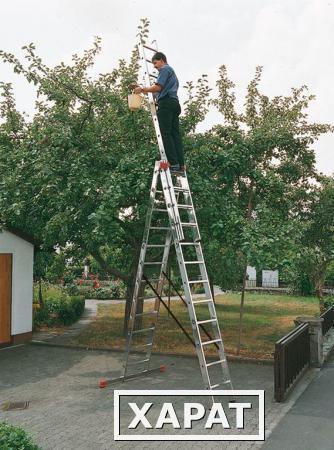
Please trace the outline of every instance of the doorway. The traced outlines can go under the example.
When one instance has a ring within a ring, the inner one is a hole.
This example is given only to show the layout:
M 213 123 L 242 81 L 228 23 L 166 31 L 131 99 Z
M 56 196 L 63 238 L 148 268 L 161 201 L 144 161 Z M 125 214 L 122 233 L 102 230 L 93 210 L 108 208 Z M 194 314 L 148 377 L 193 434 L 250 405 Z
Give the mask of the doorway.
M 12 289 L 12 254 L 0 253 L 0 345 L 10 343 L 11 339 L 11 311 Z

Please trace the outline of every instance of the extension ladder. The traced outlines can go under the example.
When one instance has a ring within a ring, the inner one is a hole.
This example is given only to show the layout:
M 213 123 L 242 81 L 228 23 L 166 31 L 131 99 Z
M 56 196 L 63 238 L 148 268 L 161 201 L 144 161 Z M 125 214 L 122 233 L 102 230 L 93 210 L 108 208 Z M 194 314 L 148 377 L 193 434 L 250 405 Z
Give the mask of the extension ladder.
M 167 266 L 171 248 L 174 246 L 181 277 L 183 290 L 191 324 L 198 359 L 205 389 L 233 389 L 216 312 L 201 245 L 201 238 L 186 172 L 171 174 L 169 169 L 159 126 L 153 94 L 148 93 L 149 103 L 161 158 L 155 164 L 150 193 L 150 198 L 134 289 L 131 311 L 128 324 L 128 332 L 124 363 L 123 381 L 155 370 L 149 368 L 159 312 L 160 302 L 166 278 Z M 158 77 L 149 71 L 149 60 L 145 52 L 156 52 L 157 49 L 147 46 L 143 41 L 138 46 L 141 58 L 145 65 L 145 81 L 148 86 Z M 156 296 L 155 302 L 144 302 L 144 286 L 151 286 Z M 193 286 L 201 286 L 204 290 L 203 299 L 193 295 Z M 215 355 L 213 362 L 207 355 L 209 348 Z M 145 357 L 138 356 L 138 351 L 144 351 Z M 138 308 L 139 302 L 146 307 Z M 148 304 L 150 309 L 145 310 Z

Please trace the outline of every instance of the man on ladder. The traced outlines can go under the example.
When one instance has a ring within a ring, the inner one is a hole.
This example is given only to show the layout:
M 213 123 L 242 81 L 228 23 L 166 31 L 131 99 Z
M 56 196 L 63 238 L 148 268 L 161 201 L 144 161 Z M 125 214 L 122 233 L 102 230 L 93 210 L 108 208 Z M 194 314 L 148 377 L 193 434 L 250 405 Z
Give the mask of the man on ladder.
M 203 382 L 205 389 L 213 390 L 223 386 L 231 389 L 232 385 L 219 325 L 203 254 L 200 233 L 186 171 L 180 172 L 183 161 L 183 153 L 178 121 L 180 108 L 177 96 L 178 82 L 173 69 L 168 66 L 165 55 L 141 41 L 138 46 L 142 61 L 145 65 L 145 77 L 146 87 L 135 87 L 135 93 L 148 93 L 150 109 L 161 159 L 155 162 L 145 226 L 132 299 L 122 376 L 109 381 L 113 382 L 122 381 L 152 372 L 150 365 L 152 351 L 159 313 L 160 302 L 164 304 L 162 297 L 170 250 L 174 247 L 182 282 L 183 291 L 193 333 L 192 341 L 195 346 Z M 156 296 L 155 302 L 148 302 L 146 311 L 138 308 L 139 300 L 144 300 L 144 287 L 151 287 Z M 193 285 L 202 285 L 204 293 L 202 299 L 197 299 L 194 295 Z M 159 76 L 150 73 L 147 63 L 152 64 L 159 72 Z M 157 114 L 153 94 L 157 95 L 159 109 Z M 151 60 L 146 57 L 146 51 L 154 52 Z M 172 167 L 175 176 L 171 177 Z M 209 362 L 212 355 L 214 360 Z M 140 355 L 144 353 L 144 360 Z M 153 85 L 151 77 L 155 80 Z
M 151 59 L 155 69 L 159 72 L 156 82 L 153 85 L 146 87 L 139 86 L 134 89 L 134 93 L 153 93 L 158 106 L 157 113 L 160 129 L 167 158 L 170 165 L 170 169 L 171 173 L 184 172 L 185 168 L 184 163 L 183 147 L 179 127 L 179 116 L 181 112 L 181 108 L 179 102 L 177 93 L 179 86 L 179 81 L 172 67 L 168 65 L 166 55 L 161 52 L 156 52 Z

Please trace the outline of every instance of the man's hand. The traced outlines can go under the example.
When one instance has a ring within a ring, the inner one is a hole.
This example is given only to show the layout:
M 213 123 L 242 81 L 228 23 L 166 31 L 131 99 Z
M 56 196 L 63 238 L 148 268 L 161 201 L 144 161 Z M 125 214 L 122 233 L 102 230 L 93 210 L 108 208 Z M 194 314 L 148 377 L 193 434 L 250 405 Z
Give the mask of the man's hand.
M 135 94 L 139 94 L 143 92 L 143 91 L 142 87 L 138 86 L 134 88 L 134 92 Z

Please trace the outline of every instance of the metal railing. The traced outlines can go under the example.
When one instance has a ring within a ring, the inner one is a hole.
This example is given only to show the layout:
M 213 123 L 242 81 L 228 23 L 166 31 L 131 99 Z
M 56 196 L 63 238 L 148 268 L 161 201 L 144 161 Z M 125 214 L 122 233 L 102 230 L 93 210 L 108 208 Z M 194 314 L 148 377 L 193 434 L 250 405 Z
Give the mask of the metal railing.
M 334 306 L 331 306 L 330 308 L 323 313 L 320 317 L 324 319 L 322 323 L 322 332 L 323 336 L 333 327 L 334 323 Z
M 289 392 L 310 365 L 310 347 L 309 324 L 301 324 L 275 343 L 274 366 L 275 392 L 275 400 L 279 402 L 283 401 Z

